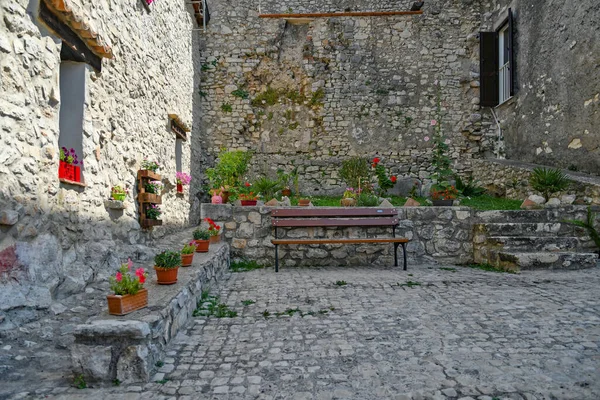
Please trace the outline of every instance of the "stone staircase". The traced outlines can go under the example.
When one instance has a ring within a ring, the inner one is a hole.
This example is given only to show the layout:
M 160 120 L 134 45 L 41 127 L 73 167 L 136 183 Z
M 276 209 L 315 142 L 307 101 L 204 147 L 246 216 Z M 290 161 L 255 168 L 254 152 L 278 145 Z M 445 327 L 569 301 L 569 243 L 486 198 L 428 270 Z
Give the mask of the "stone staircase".
M 597 267 L 598 254 L 586 231 L 563 222 L 564 219 L 584 219 L 586 212 L 585 207 L 568 207 L 564 208 L 537 210 L 493 211 L 477 212 L 478 220 L 485 222 L 474 225 L 474 234 L 473 238 L 475 262 L 489 264 L 501 269 L 515 271 L 533 269 L 579 269 Z

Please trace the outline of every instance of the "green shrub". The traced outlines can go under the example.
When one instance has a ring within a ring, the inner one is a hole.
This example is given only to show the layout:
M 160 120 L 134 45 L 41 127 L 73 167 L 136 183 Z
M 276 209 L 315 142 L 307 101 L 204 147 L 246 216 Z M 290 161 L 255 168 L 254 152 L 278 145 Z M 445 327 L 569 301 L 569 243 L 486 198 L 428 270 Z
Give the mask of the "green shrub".
M 357 156 L 356 156 L 343 161 L 340 172 L 340 176 L 344 181 L 348 187 L 357 188 L 362 187 L 364 188 L 365 184 L 370 182 L 371 167 L 367 159 Z
M 195 240 L 209 240 L 210 238 L 210 233 L 208 230 L 202 229 L 198 229 L 193 232 L 193 236 Z
M 486 191 L 486 189 L 478 185 L 479 182 L 474 180 L 473 177 L 469 177 L 468 181 L 464 181 L 458 176 L 456 176 L 456 188 L 462 196 L 467 197 L 477 197 L 483 195 Z
M 272 106 L 273 105 L 277 104 L 280 94 L 279 90 L 274 89 L 269 86 L 266 91 L 256 96 L 251 102 L 252 106 L 259 107 L 264 107 L 268 105 Z M 265 102 L 263 105 L 263 100 Z
M 587 216 L 585 221 L 575 220 L 564 220 L 564 222 L 573 225 L 583 228 L 587 230 L 590 237 L 594 242 L 600 252 L 600 233 L 595 227 L 595 221 L 598 213 L 592 212 L 590 205 L 587 210 Z
M 233 96 L 238 97 L 242 99 L 247 99 L 249 96 L 248 92 L 242 89 L 237 89 L 231 93 Z
M 179 252 L 169 251 L 165 251 L 156 255 L 154 260 L 157 267 L 162 268 L 169 269 L 176 268 L 181 266 L 181 255 Z
M 358 196 L 357 203 L 358 206 L 369 207 L 375 207 L 379 205 L 379 197 L 375 195 L 367 193 L 363 193 Z
M 221 106 L 221 110 L 226 113 L 231 113 L 233 110 L 232 105 L 228 103 L 223 103 Z
M 274 198 L 276 194 L 279 190 L 283 189 L 283 186 L 280 180 L 271 179 L 265 176 L 262 176 L 255 181 L 253 185 L 254 191 L 263 196 L 264 199 L 266 200 Z
M 230 151 L 222 150 L 219 155 L 218 160 L 214 168 L 209 168 L 206 170 L 206 174 L 211 184 L 212 188 L 219 188 L 222 186 L 234 187 L 239 185 L 241 177 L 247 172 L 249 163 L 253 155 L 253 152 L 237 151 Z
M 566 190 L 570 184 L 570 181 L 564 173 L 560 169 L 554 168 L 535 168 L 530 178 L 530 185 L 536 190 L 542 193 L 547 201 L 552 194 Z

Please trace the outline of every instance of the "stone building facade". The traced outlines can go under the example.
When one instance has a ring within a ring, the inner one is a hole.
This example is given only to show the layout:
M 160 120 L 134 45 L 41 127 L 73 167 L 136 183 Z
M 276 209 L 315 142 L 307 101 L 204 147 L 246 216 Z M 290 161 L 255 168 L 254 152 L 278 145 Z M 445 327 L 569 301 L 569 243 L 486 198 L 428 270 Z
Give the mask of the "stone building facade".
M 189 225 L 190 194 L 175 195 L 175 174 L 178 162 L 180 170 L 189 172 L 191 168 L 191 141 L 184 141 L 176 156 L 176 137 L 169 127 L 169 114 L 177 114 L 187 126 L 193 123 L 194 85 L 194 69 L 198 62 L 198 47 L 194 40 L 196 24 L 182 2 L 155 1 L 147 10 L 141 1 L 129 2 L 42 1 L 12 0 L 0 4 L 0 213 L 0 329 L 24 322 L 56 300 L 83 290 L 90 281 L 104 278 L 128 257 L 137 260 L 153 256 L 152 242 L 174 228 Z M 95 31 L 112 54 L 112 59 L 102 59 L 101 74 L 88 64 L 61 60 L 62 40 L 38 17 L 42 4 L 66 4 L 73 25 L 69 27 L 85 40 L 93 40 Z M 162 167 L 160 172 L 166 185 L 162 205 L 164 226 L 150 232 L 142 230 L 138 221 L 136 180 L 143 158 L 157 161 Z M 63 145 L 78 148 L 79 158 L 83 161 L 82 180 L 86 186 L 65 184 L 58 180 L 59 148 Z M 76 140 L 70 145 L 63 136 L 61 105 L 67 118 L 77 113 L 74 93 L 79 93 L 84 116 Z M 125 185 L 129 190 L 124 210 L 116 211 L 105 206 L 113 185 Z M 70 67 L 77 69 L 79 81 L 64 72 Z

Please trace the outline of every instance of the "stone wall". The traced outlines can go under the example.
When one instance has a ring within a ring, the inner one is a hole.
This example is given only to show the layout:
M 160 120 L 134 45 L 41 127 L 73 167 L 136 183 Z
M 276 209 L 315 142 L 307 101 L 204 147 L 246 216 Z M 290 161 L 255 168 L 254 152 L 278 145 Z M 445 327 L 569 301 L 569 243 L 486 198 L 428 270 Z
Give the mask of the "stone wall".
M 508 7 L 512 7 L 515 16 L 516 92 L 514 98 L 496 109 L 503 132 L 507 158 L 538 164 L 549 165 L 596 174 L 600 174 L 600 78 L 598 59 L 600 55 L 600 9 L 596 0 L 584 0 L 571 4 L 556 0 L 540 0 L 530 6 L 530 2 L 514 0 L 494 0 L 482 2 L 482 30 L 494 30 L 505 19 Z M 491 114 L 486 110 L 485 115 Z
M 482 119 L 479 109 L 478 53 L 479 3 L 449 0 L 434 3 L 426 2 L 423 15 L 415 16 L 318 18 L 305 25 L 292 25 L 283 20 L 258 18 L 257 2 L 245 0 L 234 3 L 222 0 L 210 2 L 212 17 L 208 33 L 202 36 L 200 83 L 201 100 L 200 127 L 202 146 L 207 152 L 205 160 L 210 164 L 220 148 L 254 150 L 253 173 L 273 174 L 279 167 L 289 171 L 296 165 L 300 170 L 302 191 L 308 194 L 339 192 L 342 187 L 338 174 L 341 161 L 353 155 L 379 156 L 393 173 L 423 178 L 429 176 L 433 128 L 430 121 L 435 118 L 439 82 L 443 130 L 451 141 L 450 155 L 455 160 L 464 160 L 480 155 L 493 144 L 488 134 L 496 134 L 491 123 Z M 411 2 L 366 1 L 340 2 L 328 3 L 285 1 L 263 5 L 262 12 L 339 10 L 409 9 Z
M 472 260 L 472 236 L 473 214 L 471 208 L 459 207 L 414 207 L 416 208 L 398 208 L 400 224 L 396 231 L 397 236 L 408 238 L 407 252 L 410 263 L 434 260 L 451 263 L 465 263 Z M 217 221 L 223 228 L 224 237 L 231 246 L 232 255 L 234 259 L 246 258 L 270 265 L 274 265 L 274 246 L 270 243 L 274 236 L 269 207 L 242 207 L 227 205 L 202 204 L 202 215 Z M 394 265 L 393 245 L 370 245 L 336 245 L 280 246 L 279 252 L 281 265 L 285 266 L 340 265 Z M 341 229 L 305 228 L 297 228 L 290 230 L 279 229 L 278 238 L 368 237 L 391 237 L 391 229 L 375 228 L 345 228 Z M 398 255 L 402 257 L 401 247 Z
M 61 105 L 59 82 L 61 40 L 49 34 L 38 20 L 34 9 L 35 1 L 17 0 L 1 3 L 0 15 L 0 213 L 0 312 L 23 307 L 45 308 L 54 299 L 82 290 L 88 282 L 105 276 L 127 257 L 135 259 L 148 250 L 154 238 L 162 236 L 171 229 L 189 224 L 189 195 L 175 196 L 175 135 L 169 129 L 168 113 L 178 114 L 186 124 L 192 124 L 193 103 L 198 95 L 194 89 L 194 67 L 198 58 L 197 43 L 192 41 L 192 19 L 181 2 L 155 1 L 149 14 L 140 2 L 70 2 L 78 14 L 110 43 L 115 58 L 104 61 L 101 75 L 87 67 L 83 130 L 83 178 L 86 188 L 59 183 L 57 171 L 59 163 L 59 112 Z M 151 234 L 140 229 L 136 202 L 136 174 L 144 157 L 155 160 L 164 167 L 160 171 L 167 186 L 163 196 L 164 226 Z M 124 211 L 114 211 L 105 207 L 104 200 L 109 197 L 111 187 L 118 184 L 126 185 L 130 191 Z M 191 170 L 190 141 L 183 144 L 183 171 Z

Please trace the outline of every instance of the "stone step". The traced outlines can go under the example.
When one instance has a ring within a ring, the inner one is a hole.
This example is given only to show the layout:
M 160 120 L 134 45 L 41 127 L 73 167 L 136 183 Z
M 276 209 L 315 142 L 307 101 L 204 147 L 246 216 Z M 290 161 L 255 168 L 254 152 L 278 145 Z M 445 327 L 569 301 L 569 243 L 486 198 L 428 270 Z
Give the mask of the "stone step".
M 584 206 L 571 206 L 563 208 L 551 208 L 540 210 L 526 210 L 480 211 L 476 212 L 476 217 L 488 223 L 532 223 L 554 221 L 559 222 L 565 219 L 584 219 L 588 208 Z
M 489 236 L 525 236 L 529 237 L 566 236 L 576 236 L 574 227 L 570 225 L 558 222 L 544 223 L 494 223 L 476 224 L 475 229 L 476 232 L 485 233 Z
M 527 252 L 505 251 L 499 251 L 497 254 L 499 267 L 510 270 L 522 270 L 545 269 L 552 270 L 556 269 L 569 270 L 592 268 L 597 266 L 598 258 L 598 253 L 558 252 Z
M 552 236 L 541 237 L 537 236 L 493 236 L 487 238 L 486 242 L 482 245 L 487 245 L 492 246 L 506 250 L 539 251 L 553 252 L 558 251 L 576 251 L 582 249 L 582 241 L 578 237 Z

